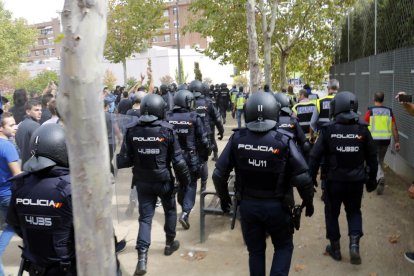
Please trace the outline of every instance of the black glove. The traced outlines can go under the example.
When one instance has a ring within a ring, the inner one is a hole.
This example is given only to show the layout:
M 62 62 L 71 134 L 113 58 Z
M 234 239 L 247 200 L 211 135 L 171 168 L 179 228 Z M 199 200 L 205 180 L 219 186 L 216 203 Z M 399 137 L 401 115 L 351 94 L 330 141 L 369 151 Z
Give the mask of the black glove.
M 226 199 L 222 198 L 220 198 L 220 202 L 221 208 L 224 213 L 229 213 L 230 211 L 231 204 L 231 200 L 230 197 Z
M 373 191 L 377 188 L 377 183 L 376 179 L 369 179 L 366 184 L 366 191 L 369 193 Z
M 311 203 L 307 203 L 305 206 L 306 209 L 305 214 L 306 217 L 311 217 L 313 215 L 314 211 L 314 209 L 313 202 L 309 202 Z
M 218 140 L 220 140 L 220 142 L 223 138 L 223 133 L 218 133 Z

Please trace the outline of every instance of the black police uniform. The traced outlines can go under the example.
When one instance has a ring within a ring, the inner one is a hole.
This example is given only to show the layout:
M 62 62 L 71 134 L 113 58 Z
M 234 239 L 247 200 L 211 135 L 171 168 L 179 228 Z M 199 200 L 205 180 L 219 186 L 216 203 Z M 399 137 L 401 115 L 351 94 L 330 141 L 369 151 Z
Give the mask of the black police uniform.
M 10 225 L 13 226 L 16 232 L 24 240 L 24 246 L 22 256 L 25 260 L 25 269 L 29 271 L 30 275 L 76 275 L 75 246 L 70 183 L 69 169 L 63 167 L 56 166 L 37 173 L 24 173 L 19 175 L 14 178 L 14 184 L 12 188 L 12 195 L 7 220 Z
M 358 115 L 353 112 L 345 112 L 336 115 L 334 120 L 322 127 L 320 134 L 310 154 L 310 159 L 309 163 L 311 175 L 315 180 L 321 159 L 324 157 L 326 161 L 327 171 L 327 180 L 325 190 L 325 207 L 326 237 L 332 242 L 327 248 L 328 253 L 336 260 L 341 260 L 339 240 L 341 236 L 340 233 L 338 219 L 342 203 L 344 204 L 348 223 L 348 233 L 355 250 L 357 243 L 359 251 L 359 239 L 363 234 L 362 226 L 361 203 L 363 192 L 363 185 L 367 179 L 366 165 L 369 170 L 369 185 L 366 189 L 371 191 L 372 181 L 376 187 L 375 181 L 377 170 L 376 148 L 371 135 L 366 125 L 358 121 Z M 357 257 L 351 255 L 351 262 L 356 263 L 360 262 L 359 252 Z M 340 100 L 335 98 L 334 102 Z
M 219 132 L 218 134 L 220 141 L 223 137 L 224 129 L 221 119 L 221 116 L 217 109 L 213 105 L 211 101 L 203 95 L 200 95 L 196 100 L 196 111 L 200 116 L 203 121 L 204 130 L 207 132 L 207 136 L 209 139 L 210 146 L 212 151 L 216 150 L 211 139 L 213 139 L 215 143 L 215 138 L 213 132 L 216 126 Z M 201 190 L 205 190 L 206 185 L 208 177 L 208 168 L 207 163 L 209 154 L 204 153 L 200 154 L 200 161 L 203 163 L 201 167 Z M 216 149 L 218 144 L 215 144 Z
M 171 170 L 171 161 L 173 164 L 176 175 L 184 185 L 188 184 L 189 175 L 186 177 L 187 167 L 185 164 L 177 138 L 173 130 L 173 126 L 163 121 L 156 120 L 149 123 L 140 121 L 134 126 L 128 128 L 125 136 L 120 155 L 117 160 L 119 168 L 124 168 L 133 165 L 133 170 L 135 185 L 137 190 L 139 203 L 139 230 L 136 247 L 138 251 L 147 251 L 151 243 L 150 235 L 151 233 L 151 225 L 154 214 L 157 197 L 161 199 L 165 214 L 165 223 L 164 227 L 167 243 L 174 241 L 176 234 L 176 226 L 177 216 L 174 189 L 174 179 Z M 177 168 L 175 164 L 181 164 Z
M 199 115 L 194 111 L 190 111 L 187 109 L 176 106 L 172 111 L 167 112 L 166 120 L 173 125 L 178 137 L 178 140 L 182 150 L 184 158 L 189 168 L 191 175 L 191 181 L 188 186 L 184 187 L 181 182 L 178 191 L 178 201 L 182 208 L 183 213 L 188 221 L 188 215 L 194 206 L 195 202 L 197 186 L 197 180 L 200 176 L 200 163 L 197 148 L 199 144 L 202 151 L 207 151 L 209 144 L 206 133 L 203 126 L 203 123 Z M 183 224 L 184 228 L 188 229 L 189 225 L 187 220 L 186 225 Z
M 269 108 L 277 109 L 277 105 L 272 95 L 264 92 L 255 92 L 246 103 L 247 129 L 243 128 L 235 131 L 216 163 L 216 168 L 213 173 L 213 181 L 220 199 L 223 211 L 228 211 L 230 200 L 227 183 L 230 172 L 235 168 L 236 182 L 235 180 L 236 191 L 240 196 L 240 211 L 243 236 L 249 252 L 249 259 L 250 275 L 265 275 L 265 262 L 266 238 L 267 232 L 271 237 L 275 250 L 270 275 L 288 275 L 293 249 L 290 208 L 291 202 L 290 193 L 292 183 L 296 186 L 306 206 L 307 216 L 313 215 L 313 189 L 307 165 L 295 144 L 288 133 L 282 130 L 275 130 L 276 120 L 272 126 L 262 129 L 255 130 L 249 126 L 249 100 L 253 101 L 262 94 L 267 95 L 262 102 L 273 100 L 274 106 Z M 264 118 L 259 114 L 258 126 L 262 123 Z M 265 104 L 256 106 L 262 109 Z
M 305 152 L 307 149 L 304 148 L 307 141 L 306 136 L 301 128 L 297 119 L 291 116 L 290 116 L 282 111 L 280 117 L 279 116 L 278 128 L 286 131 L 292 133 L 293 137 L 293 138 L 303 152 Z
M 230 92 L 228 88 L 223 86 L 217 93 L 217 97 L 216 95 L 217 100 L 217 104 L 221 115 L 223 119 L 223 123 L 225 124 L 226 120 L 226 112 L 230 105 Z
M 313 113 L 316 108 L 316 106 L 314 102 L 302 102 L 299 104 L 295 105 L 296 113 L 299 123 L 305 135 L 308 135 L 310 131 L 310 124 L 312 116 Z

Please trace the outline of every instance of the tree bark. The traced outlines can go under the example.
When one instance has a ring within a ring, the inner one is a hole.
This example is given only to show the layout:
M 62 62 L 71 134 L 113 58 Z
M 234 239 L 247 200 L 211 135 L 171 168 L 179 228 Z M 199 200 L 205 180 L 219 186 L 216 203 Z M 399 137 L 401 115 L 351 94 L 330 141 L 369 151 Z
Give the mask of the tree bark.
M 255 0 L 248 0 L 246 4 L 247 24 L 247 28 L 249 44 L 249 58 L 250 80 L 250 92 L 254 92 L 258 91 L 259 87 L 260 70 L 259 66 L 258 51 L 258 46 L 256 29 L 255 12 Z
M 124 80 L 124 86 L 128 85 L 127 84 L 127 72 L 126 59 L 125 59 L 123 60 L 122 61 L 123 70 Z
M 280 90 L 280 92 L 282 88 L 287 88 L 287 80 L 286 71 L 287 63 L 289 55 L 289 52 L 282 50 L 281 49 L 280 62 L 280 86 L 281 84 Z
M 264 66 L 265 84 L 269 85 L 270 89 L 272 86 L 272 78 L 271 55 L 271 47 L 272 41 L 271 41 L 275 27 L 276 16 L 277 10 L 278 1 L 274 0 L 271 6 L 270 15 L 270 20 L 269 24 L 266 10 L 264 0 L 259 0 L 259 8 L 261 12 L 262 18 L 262 29 L 264 48 Z
M 60 85 L 58 97 L 58 107 L 64 123 L 65 127 L 71 174 L 76 250 L 77 267 L 78 275 L 116 275 L 116 269 L 111 206 L 112 190 L 109 162 L 108 145 L 103 107 L 102 87 L 103 69 L 102 65 L 104 45 L 106 37 L 106 22 L 107 0 L 92 0 L 84 1 L 66 0 L 62 14 L 62 22 L 64 34 L 62 53 Z

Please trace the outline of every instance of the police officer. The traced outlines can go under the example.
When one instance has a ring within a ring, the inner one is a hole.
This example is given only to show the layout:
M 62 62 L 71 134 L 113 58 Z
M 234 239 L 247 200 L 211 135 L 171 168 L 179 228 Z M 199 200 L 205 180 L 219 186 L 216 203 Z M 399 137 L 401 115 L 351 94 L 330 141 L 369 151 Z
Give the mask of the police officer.
M 316 108 L 313 113 L 311 119 L 310 126 L 311 126 L 309 135 L 311 143 L 315 142 L 317 135 L 322 126 L 330 121 L 331 117 L 330 110 L 330 103 L 335 96 L 339 87 L 339 82 L 335 79 L 330 79 L 327 86 L 328 90 L 328 95 L 322 98 L 316 100 Z M 324 190 L 326 183 L 326 176 L 327 170 L 325 164 L 326 160 L 322 159 L 321 162 L 321 176 L 320 174 L 322 194 L 321 198 L 323 201 L 325 195 Z
M 330 79 L 327 86 L 328 90 L 328 95 L 322 98 L 316 100 L 316 111 L 315 109 L 312 115 L 311 122 L 310 136 L 312 141 L 316 139 L 316 134 L 323 124 L 330 121 L 330 115 L 329 111 L 330 107 L 330 103 L 335 96 L 339 88 L 339 81 L 335 79 Z
M 238 90 L 236 85 L 233 85 L 229 93 L 230 93 L 230 97 L 231 105 L 230 109 L 233 110 L 234 110 L 236 95 L 238 94 Z
M 270 234 L 275 250 L 270 275 L 288 275 L 293 249 L 291 221 L 289 208 L 286 202 L 286 194 L 291 188 L 291 184 L 296 185 L 306 210 L 306 216 L 313 216 L 313 187 L 307 165 L 295 144 L 291 139 L 289 134 L 282 130 L 276 130 L 279 112 L 279 106 L 272 94 L 263 92 L 256 92 L 251 95 L 246 104 L 246 118 L 247 128 L 236 129 L 218 160 L 212 178 L 221 203 L 221 207 L 224 212 L 228 212 L 231 202 L 228 191 L 227 181 L 230 173 L 234 167 L 236 176 L 236 192 L 240 194 L 240 211 L 243 236 L 249 252 L 249 261 L 250 275 L 265 275 L 266 234 Z
M 316 109 L 316 105 L 314 101 L 309 100 L 308 96 L 308 92 L 304 89 L 299 90 L 299 103 L 293 106 L 292 111 L 293 111 L 293 115 L 297 117 L 300 125 L 303 131 L 308 138 L 309 138 L 310 126 L 311 119 L 314 111 Z
M 147 270 L 147 256 L 151 241 L 151 225 L 154 214 L 157 197 L 161 199 L 163 208 L 165 213 L 165 222 L 164 229 L 166 236 L 166 245 L 164 251 L 164 255 L 169 256 L 179 248 L 179 241 L 175 240 L 177 215 L 174 188 L 174 180 L 171 170 L 171 162 L 176 176 L 182 185 L 187 186 L 190 180 L 189 170 L 184 160 L 178 143 L 178 139 L 173 130 L 173 126 L 164 121 L 165 107 L 165 103 L 161 96 L 154 94 L 150 94 L 143 98 L 141 104 L 141 116 L 137 124 L 128 127 L 120 153 L 117 157 L 117 163 L 119 168 L 124 168 L 133 166 L 133 176 L 138 195 L 139 205 L 139 230 L 137 240 L 136 248 L 138 252 L 138 261 L 134 275 L 144 275 Z
M 369 193 L 376 189 L 377 184 L 376 180 L 377 168 L 376 146 L 366 125 L 359 122 L 357 113 L 358 103 L 357 98 L 353 93 L 345 91 L 337 94 L 331 104 L 334 120 L 321 128 L 321 132 L 310 154 L 310 169 L 311 175 L 315 180 L 321 158 L 325 157 L 327 161 L 327 181 L 325 189 L 325 208 L 326 236 L 331 242 L 325 249 L 334 260 L 341 261 L 340 240 L 340 233 L 338 220 L 342 202 L 344 205 L 348 223 L 348 233 L 350 240 L 350 259 L 352 264 L 360 264 L 361 260 L 359 252 L 359 241 L 363 234 L 362 227 L 361 202 L 364 182 Z M 367 171 L 369 172 L 367 182 Z
M 202 163 L 201 170 L 201 192 L 205 190 L 208 178 L 208 168 L 207 164 L 208 158 L 211 153 L 213 146 L 211 140 L 210 140 L 213 132 L 212 129 L 214 129 L 214 124 L 218 130 L 218 139 L 223 140 L 224 128 L 221 120 L 221 116 L 217 109 L 213 106 L 212 102 L 207 98 L 208 92 L 200 81 L 195 80 L 190 83 L 189 88 L 195 97 L 195 105 L 196 111 L 200 116 L 203 122 L 204 129 L 207 134 L 209 141 L 210 147 L 208 152 L 199 152 L 200 162 Z
M 219 90 L 217 93 L 217 104 L 219 108 L 220 113 L 223 119 L 223 124 L 227 123 L 226 122 L 226 114 L 227 110 L 229 107 L 231 102 L 230 101 L 230 92 L 228 88 L 226 83 L 222 83 L 220 86 Z
M 210 85 L 210 88 L 205 82 L 204 85 L 204 94 L 206 98 L 210 101 L 211 101 L 214 111 L 213 113 L 218 115 L 220 119 L 220 122 L 218 121 L 221 126 L 223 126 L 223 121 L 221 117 L 221 115 L 217 107 L 217 106 L 214 94 L 214 85 Z M 216 126 L 220 131 L 221 127 L 216 125 L 216 122 L 210 121 L 210 126 L 211 132 L 210 137 L 210 141 L 212 148 L 213 154 L 212 161 L 217 161 L 218 157 L 218 148 L 215 136 Z M 224 133 L 224 126 L 223 128 L 223 135 Z M 221 137 L 220 141 L 223 138 Z
M 14 227 L 15 231 L 23 240 L 24 245 L 22 257 L 25 261 L 24 269 L 28 271 L 30 275 L 76 275 L 76 264 L 74 232 L 72 209 L 70 175 L 64 132 L 61 126 L 57 124 L 47 124 L 41 126 L 33 133 L 30 143 L 31 148 L 34 155 L 25 163 L 23 168 L 25 172 L 15 177 L 11 200 L 7 218 L 7 222 Z M 42 201 L 46 204 L 38 204 Z
M 237 122 L 238 128 L 241 128 L 242 124 L 242 116 L 245 117 L 245 113 L 246 95 L 244 92 L 244 89 L 241 85 L 239 88 L 239 91 L 236 96 L 234 100 L 235 106 L 234 104 L 234 108 L 232 111 L 236 118 Z
M 166 104 L 166 111 L 168 111 L 172 109 L 174 105 L 173 95 L 169 90 L 167 85 L 163 84 L 160 87 L 160 91 L 161 95 L 164 100 Z
M 175 106 L 173 110 L 168 112 L 166 120 L 173 125 L 178 137 L 178 140 L 182 149 L 184 158 L 189 168 L 191 176 L 191 181 L 188 186 L 185 186 L 180 183 L 177 196 L 179 204 L 182 206 L 182 213 L 179 220 L 185 230 L 190 228 L 189 219 L 189 215 L 195 203 L 197 184 L 197 179 L 200 178 L 200 165 L 199 156 L 197 150 L 202 152 L 207 151 L 210 146 L 208 140 L 206 131 L 204 130 L 203 123 L 200 117 L 196 112 L 191 110 L 194 106 L 194 96 L 189 90 L 179 90 L 174 97 Z
M 279 117 L 278 128 L 282 129 L 291 133 L 292 133 L 294 141 L 300 146 L 300 148 L 305 155 L 310 150 L 310 146 L 303 131 L 298 122 L 297 119 L 292 116 L 292 111 L 290 108 L 290 100 L 288 96 L 284 93 L 275 93 L 274 96 L 276 100 L 280 106 L 280 113 Z

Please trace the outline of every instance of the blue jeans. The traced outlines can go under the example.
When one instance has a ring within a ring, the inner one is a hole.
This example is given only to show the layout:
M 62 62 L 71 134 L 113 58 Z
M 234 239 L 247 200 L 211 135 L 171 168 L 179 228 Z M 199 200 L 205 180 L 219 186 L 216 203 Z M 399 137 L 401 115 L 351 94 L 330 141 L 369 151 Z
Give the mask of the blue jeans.
M 238 127 L 239 128 L 241 128 L 241 119 L 242 115 L 244 118 L 244 110 L 242 109 L 238 110 L 240 109 L 236 109 L 236 116 Z
M 7 246 L 12 238 L 14 234 L 14 230 L 13 229 L 10 225 L 6 224 L 0 236 L 0 275 L 4 275 L 3 267 L 2 262 L 2 256 Z M 10 201 L 11 197 L 9 196 L 0 196 L 0 223 L 2 224 L 5 222 Z

